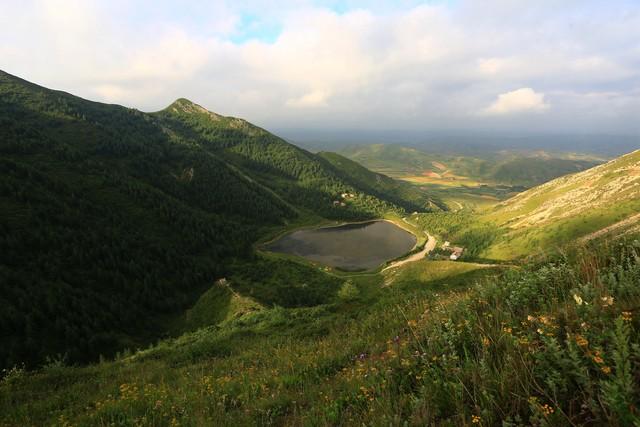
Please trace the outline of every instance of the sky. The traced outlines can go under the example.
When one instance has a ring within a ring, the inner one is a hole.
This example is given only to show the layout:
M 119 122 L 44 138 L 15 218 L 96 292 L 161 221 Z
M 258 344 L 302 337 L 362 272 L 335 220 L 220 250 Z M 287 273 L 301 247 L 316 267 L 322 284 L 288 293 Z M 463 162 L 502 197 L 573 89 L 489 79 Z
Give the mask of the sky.
M 0 0 L 0 69 L 47 87 L 64 90 L 85 98 L 152 111 L 160 110 L 182 96 L 220 114 L 238 116 L 267 128 L 352 129 L 440 129 L 491 130 L 514 132 L 571 132 L 640 135 L 640 1 L 535 0 L 363 1 L 246 0 L 222 1 L 111 0 Z

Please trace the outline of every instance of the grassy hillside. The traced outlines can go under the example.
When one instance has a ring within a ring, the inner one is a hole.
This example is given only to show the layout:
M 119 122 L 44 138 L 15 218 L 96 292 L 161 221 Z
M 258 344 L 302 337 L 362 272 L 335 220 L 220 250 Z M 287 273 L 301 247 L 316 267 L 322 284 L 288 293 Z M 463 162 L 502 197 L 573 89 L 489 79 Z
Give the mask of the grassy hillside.
M 484 220 L 498 225 L 505 233 L 485 255 L 494 258 L 511 258 L 537 252 L 543 249 L 556 248 L 568 242 L 581 238 L 588 239 L 591 234 L 613 226 L 619 234 L 638 225 L 637 215 L 640 210 L 640 151 L 636 151 L 603 164 L 579 173 L 559 178 L 529 190 L 501 203 L 483 217 Z
M 118 359 L 86 367 L 67 367 L 52 363 L 35 373 L 13 368 L 0 383 L 0 425 L 12 425 L 284 425 L 632 425 L 638 422 L 640 359 L 640 327 L 638 321 L 640 258 L 638 243 L 587 249 L 569 258 L 554 258 L 508 272 L 472 264 L 421 261 L 381 284 L 382 276 L 359 276 L 350 282 L 355 291 L 341 293 L 319 307 L 250 310 L 235 317 Z
M 219 278 L 233 273 L 234 261 L 253 258 L 252 243 L 286 224 L 333 219 L 365 219 L 422 208 L 415 201 L 378 187 L 374 194 L 324 160 L 240 119 L 220 116 L 181 98 L 159 113 L 149 114 L 123 107 L 92 102 L 62 92 L 49 90 L 0 71 L 0 254 L 0 302 L 1 367 L 22 363 L 39 364 L 50 355 L 81 363 L 150 341 L 166 331 L 169 324 Z M 334 206 L 333 201 L 343 191 L 356 195 L 343 206 Z

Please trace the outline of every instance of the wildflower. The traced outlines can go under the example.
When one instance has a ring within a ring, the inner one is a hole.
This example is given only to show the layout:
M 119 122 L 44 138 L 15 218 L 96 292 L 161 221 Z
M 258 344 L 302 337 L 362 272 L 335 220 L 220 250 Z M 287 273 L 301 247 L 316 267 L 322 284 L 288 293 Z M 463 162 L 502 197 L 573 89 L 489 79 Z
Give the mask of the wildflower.
M 601 298 L 602 302 L 604 307 L 613 305 L 614 301 L 614 298 L 611 296 L 606 296 Z
M 512 328 L 510 327 L 503 327 L 503 332 L 508 333 L 506 334 L 511 334 L 512 332 Z
M 608 375 L 611 373 L 611 368 L 608 366 L 602 366 L 601 369 L 602 372 Z
M 489 338 L 485 337 L 482 337 L 482 345 L 486 347 L 490 345 L 490 341 Z
M 578 334 L 577 336 L 576 334 L 576 342 L 580 347 L 584 347 L 588 346 L 589 343 L 587 339 L 582 336 L 583 335 Z
M 527 319 L 530 322 L 537 320 L 536 319 L 534 316 L 529 315 L 528 314 Z
M 604 360 L 598 355 L 594 355 L 592 358 L 595 363 L 599 364 L 603 364 L 604 362 Z
M 481 417 L 477 415 L 472 415 L 471 420 L 472 423 L 475 424 L 479 424 L 481 421 Z
M 544 415 L 547 416 L 554 413 L 554 408 L 547 404 L 545 404 L 541 406 L 541 409 Z
M 587 330 L 589 329 L 589 326 L 586 322 L 582 322 L 580 326 L 582 327 L 580 328 Z
M 579 296 L 576 294 L 574 294 L 573 297 L 577 305 L 582 305 L 583 303 L 583 299 Z
M 629 311 L 623 311 L 622 313 L 622 317 L 624 321 L 629 322 L 632 320 L 632 313 Z
M 540 316 L 539 319 L 544 325 L 550 325 L 552 322 L 550 317 L 544 316 Z
M 408 326 L 412 328 L 417 326 L 417 322 L 414 320 L 410 320 L 407 322 Z

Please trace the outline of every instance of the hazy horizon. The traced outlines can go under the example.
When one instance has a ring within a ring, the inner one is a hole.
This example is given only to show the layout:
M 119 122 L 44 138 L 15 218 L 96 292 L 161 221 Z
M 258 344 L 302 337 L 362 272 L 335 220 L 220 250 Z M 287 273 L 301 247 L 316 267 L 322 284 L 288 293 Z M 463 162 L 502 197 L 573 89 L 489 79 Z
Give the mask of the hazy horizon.
M 331 129 L 284 128 L 268 130 L 303 148 L 313 151 L 339 151 L 348 147 L 378 144 L 407 146 L 430 152 L 472 153 L 478 150 L 541 150 L 553 152 L 570 152 L 590 154 L 610 158 L 625 154 L 640 148 L 640 139 L 634 135 L 562 133 L 525 133 L 498 131 L 421 130 L 417 131 L 396 129 L 378 130 L 354 129 Z

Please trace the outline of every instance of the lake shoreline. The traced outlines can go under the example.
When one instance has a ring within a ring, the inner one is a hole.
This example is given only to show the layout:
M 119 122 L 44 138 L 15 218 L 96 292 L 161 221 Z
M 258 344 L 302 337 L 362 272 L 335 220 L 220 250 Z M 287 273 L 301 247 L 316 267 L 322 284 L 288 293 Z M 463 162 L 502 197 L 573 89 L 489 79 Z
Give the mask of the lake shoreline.
M 363 224 L 383 221 L 391 223 L 397 226 L 412 235 L 416 238 L 416 243 L 412 249 L 408 253 L 416 249 L 419 245 L 420 241 L 419 242 L 420 237 L 400 221 L 396 221 L 388 218 L 378 218 L 359 221 L 350 221 L 322 223 L 311 225 L 303 225 L 301 226 L 283 230 L 273 237 L 263 242 L 259 241 L 253 244 L 257 250 L 269 252 L 265 247 L 270 244 L 286 235 L 297 231 L 322 229 L 339 227 L 352 224 Z
M 337 271 L 346 272 L 370 273 L 378 271 L 390 262 L 406 257 L 422 247 L 422 242 L 420 238 L 413 230 L 403 225 L 401 221 L 388 218 L 375 218 L 358 221 L 344 221 L 292 228 L 285 230 L 268 240 L 256 245 L 256 250 L 266 255 L 293 257 L 301 261 L 316 266 L 320 265 Z M 300 252 L 294 247 L 289 246 L 291 240 L 301 242 L 306 240 L 308 244 L 321 244 L 313 252 L 307 253 Z M 335 240 L 330 238 L 331 243 L 327 242 L 327 232 L 331 236 L 335 229 L 336 235 Z M 361 229 L 367 229 L 372 226 L 367 236 L 361 234 L 357 237 L 358 233 L 362 233 Z M 286 246 L 278 246 L 280 240 L 284 240 Z M 305 237 L 293 236 L 297 233 L 304 233 Z M 313 237 L 316 231 L 320 233 L 319 237 Z M 347 237 L 350 233 L 352 237 Z

